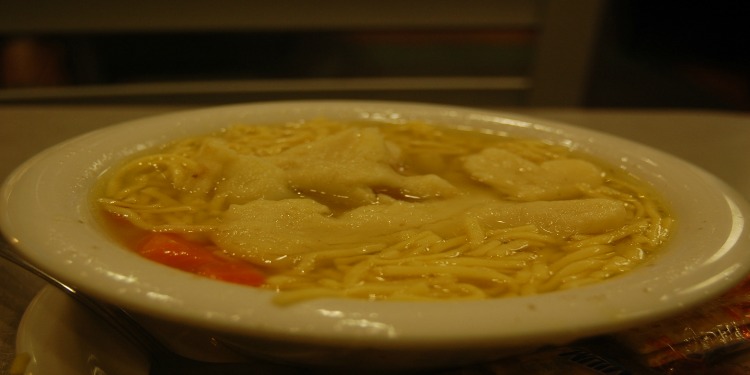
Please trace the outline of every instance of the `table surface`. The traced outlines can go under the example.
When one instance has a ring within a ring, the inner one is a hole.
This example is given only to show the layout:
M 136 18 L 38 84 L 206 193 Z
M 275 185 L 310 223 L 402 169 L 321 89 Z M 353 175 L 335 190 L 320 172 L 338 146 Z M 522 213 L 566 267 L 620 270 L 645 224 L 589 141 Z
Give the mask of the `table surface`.
M 628 138 L 669 152 L 709 171 L 750 199 L 750 113 L 692 110 L 621 110 L 561 108 L 490 108 L 506 112 L 512 112 L 581 126 Z M 20 163 L 47 147 L 79 134 L 105 126 L 132 119 L 191 108 L 183 106 L 162 106 L 68 105 L 62 106 L 40 105 L 0 106 L 0 180 L 4 180 Z M 14 356 L 15 337 L 18 324 L 28 303 L 44 284 L 23 270 L 0 259 L 0 373 L 6 373 Z M 0 246 L 9 246 L 3 240 Z

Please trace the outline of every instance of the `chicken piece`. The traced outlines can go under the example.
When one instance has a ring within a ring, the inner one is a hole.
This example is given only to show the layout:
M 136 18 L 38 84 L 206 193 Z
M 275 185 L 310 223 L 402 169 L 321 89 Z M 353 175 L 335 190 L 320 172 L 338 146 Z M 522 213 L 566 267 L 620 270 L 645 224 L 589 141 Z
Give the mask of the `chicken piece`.
M 377 128 L 352 128 L 313 142 L 291 148 L 280 154 L 272 157 L 272 161 L 285 172 L 292 187 L 329 204 L 352 207 L 376 202 L 378 191 L 404 198 L 419 199 L 453 196 L 459 191 L 448 182 L 436 175 L 408 176 L 401 175 L 394 169 L 399 161 L 399 151 L 395 145 L 387 143 Z
M 542 200 L 553 200 L 577 198 L 581 196 L 580 185 L 586 185 L 593 187 L 601 185 L 603 181 L 602 171 L 592 163 L 578 159 L 563 159 L 547 161 L 537 164 L 508 151 L 495 148 L 488 148 L 479 153 L 465 157 L 463 167 L 471 177 L 490 186 L 499 192 L 517 200 L 527 201 Z

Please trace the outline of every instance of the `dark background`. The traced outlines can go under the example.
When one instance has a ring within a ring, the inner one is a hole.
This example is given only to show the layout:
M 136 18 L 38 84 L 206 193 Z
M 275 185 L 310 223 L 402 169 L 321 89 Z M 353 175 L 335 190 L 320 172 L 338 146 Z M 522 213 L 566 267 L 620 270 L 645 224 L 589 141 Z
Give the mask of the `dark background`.
M 74 87 L 136 83 L 229 80 L 369 77 L 498 76 L 527 74 L 533 54 L 534 30 L 492 29 L 479 27 L 474 30 L 383 30 L 327 31 L 315 30 L 124 33 L 83 34 L 69 33 L 0 36 L 0 45 L 3 49 L 1 89 L 37 87 Z M 601 17 L 582 106 L 595 108 L 646 107 L 666 107 L 750 110 L 750 15 L 738 1 L 697 2 L 624 0 L 607 2 Z M 32 73 L 17 72 L 8 61 L 23 54 L 33 56 L 36 63 Z
M 597 107 L 697 107 L 750 110 L 750 15 L 743 3 L 729 1 L 691 2 L 627 0 L 619 2 L 610 2 L 609 8 L 604 15 L 587 97 L 587 105 Z

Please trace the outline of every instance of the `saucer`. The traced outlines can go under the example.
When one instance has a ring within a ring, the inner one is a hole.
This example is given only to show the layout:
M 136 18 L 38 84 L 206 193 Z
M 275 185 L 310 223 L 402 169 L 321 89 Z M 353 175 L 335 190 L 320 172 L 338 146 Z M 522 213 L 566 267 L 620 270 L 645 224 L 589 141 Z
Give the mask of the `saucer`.
M 45 286 L 35 297 L 26 309 L 19 326 L 17 333 L 16 345 L 17 361 L 27 361 L 24 374 L 47 374 L 70 375 L 90 374 L 113 375 L 149 375 L 149 363 L 147 357 L 135 347 L 121 339 L 117 335 L 107 324 L 78 304 L 63 292 L 51 286 Z

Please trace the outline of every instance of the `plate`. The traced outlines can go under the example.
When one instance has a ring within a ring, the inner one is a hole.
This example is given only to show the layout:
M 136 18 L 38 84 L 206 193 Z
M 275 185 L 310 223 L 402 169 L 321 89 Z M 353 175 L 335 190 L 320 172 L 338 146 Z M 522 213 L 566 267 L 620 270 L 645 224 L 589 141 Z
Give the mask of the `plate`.
M 20 360 L 28 360 L 24 374 L 46 374 L 69 375 L 91 374 L 122 375 L 145 375 L 149 373 L 149 363 L 145 355 L 136 348 L 123 340 L 116 339 L 117 335 L 102 321 L 62 292 L 51 286 L 45 286 L 35 297 L 27 308 L 20 323 L 17 335 L 16 352 Z

